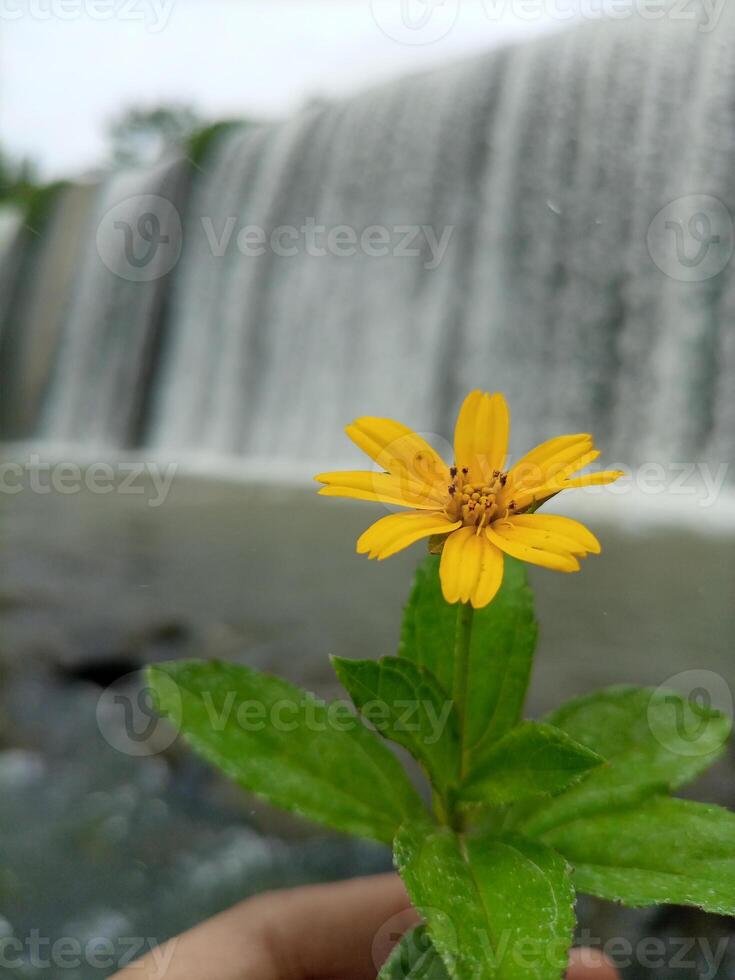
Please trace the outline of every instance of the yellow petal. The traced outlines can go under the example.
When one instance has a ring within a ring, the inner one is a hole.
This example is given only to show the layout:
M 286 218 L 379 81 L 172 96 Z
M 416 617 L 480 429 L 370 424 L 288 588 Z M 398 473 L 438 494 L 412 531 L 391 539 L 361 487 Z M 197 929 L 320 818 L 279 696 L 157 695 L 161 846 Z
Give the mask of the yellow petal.
M 485 606 L 493 600 L 499 589 L 503 579 L 504 563 L 503 553 L 489 541 L 485 535 L 474 535 L 480 543 L 482 549 L 480 571 L 470 598 L 473 607 L 477 609 Z
M 387 516 L 374 523 L 362 534 L 357 543 L 357 552 L 361 554 L 368 553 L 370 558 L 386 559 L 423 538 L 435 534 L 447 533 L 459 527 L 462 522 L 452 522 L 442 514 L 427 514 L 419 512 L 407 512 Z
M 492 478 L 493 472 L 503 470 L 507 453 L 510 421 L 507 404 L 503 395 L 498 392 L 492 395 L 475 390 L 466 397 L 458 416 L 454 436 L 455 461 L 460 468 L 468 468 L 471 480 L 475 482 L 486 481 Z
M 408 480 L 386 474 L 369 471 L 340 471 L 319 474 L 314 479 L 327 485 L 318 492 L 323 495 L 343 497 L 388 503 L 425 510 L 437 510 L 441 508 L 442 502 L 436 491 Z
M 483 397 L 483 393 L 479 390 L 473 390 L 465 398 L 459 412 L 455 426 L 454 441 L 455 463 L 461 467 L 469 467 L 474 453 L 474 444 L 475 422 L 479 405 Z
M 599 471 L 570 479 L 565 480 L 562 486 L 562 489 L 578 488 L 587 486 L 598 485 L 606 485 L 611 483 L 626 475 L 624 471 L 619 471 Z
M 368 455 L 384 470 L 396 476 L 403 477 L 422 483 L 448 485 L 449 481 L 448 468 L 437 452 L 420 436 L 404 425 L 390 419 L 365 416 L 357 419 L 344 430 L 352 441 Z
M 546 479 L 544 483 L 558 482 L 566 479 L 596 460 L 601 455 L 599 451 L 593 449 L 576 458 L 572 462 L 556 468 L 555 472 Z
M 561 470 L 584 458 L 595 446 L 591 435 L 582 433 L 564 436 L 549 440 L 533 449 L 514 465 L 508 475 L 508 488 L 520 489 L 544 483 Z M 571 472 L 575 472 L 586 464 L 580 461 L 579 465 L 573 466 Z
M 564 516 L 541 513 L 536 514 L 518 515 L 508 518 L 509 522 L 512 526 L 550 535 L 562 542 L 566 542 L 563 549 L 575 553 L 573 545 L 585 552 L 596 554 L 600 553 L 601 547 L 597 539 L 587 527 L 579 522 Z
M 449 602 L 471 602 L 474 608 L 482 608 L 494 598 L 502 582 L 504 561 L 502 552 L 490 543 L 484 534 L 478 534 L 475 528 L 465 527 L 450 534 L 445 542 L 440 565 L 440 576 L 444 597 Z
M 469 528 L 470 533 L 464 543 L 461 558 L 462 566 L 460 572 L 460 598 L 462 602 L 469 602 L 477 586 L 481 572 L 482 566 L 483 549 L 481 537 L 477 533 L 475 528 Z
M 575 557 L 570 554 L 560 554 L 531 546 L 515 539 L 515 535 L 504 522 L 500 521 L 485 529 L 489 541 L 508 554 L 521 560 L 559 571 L 570 572 L 578 571 L 580 566 Z
M 496 529 L 504 538 L 514 544 L 520 544 L 559 555 L 564 556 L 573 555 L 579 557 L 586 557 L 589 551 L 577 539 L 539 525 L 530 527 L 519 524 L 515 518 L 511 517 L 501 521 Z M 596 545 L 595 552 L 599 552 L 599 545 Z
M 579 543 L 559 535 L 540 529 L 531 529 L 514 525 L 511 518 L 508 522 L 503 521 L 501 533 L 503 538 L 511 544 L 517 544 L 562 556 L 574 555 L 578 557 L 585 557 L 587 552 Z
M 545 465 L 556 456 L 574 446 L 585 443 L 593 444 L 593 437 L 587 433 L 576 433 L 552 438 L 538 445 L 523 456 L 518 465 L 525 462 L 541 466 Z
M 517 510 L 530 506 L 534 502 L 541 503 L 563 490 L 582 486 L 607 484 L 619 478 L 623 473 L 619 471 L 601 471 L 570 479 L 571 474 L 592 462 L 599 456 L 599 451 L 592 451 L 562 469 L 546 482 L 517 491 L 508 484 L 498 498 L 499 506 L 506 507 L 512 499 Z
M 447 538 L 442 552 L 440 566 L 440 577 L 443 594 L 447 602 L 452 603 L 466 600 L 461 597 L 466 594 L 469 599 L 469 591 L 464 584 L 467 577 L 467 564 L 464 553 L 467 548 L 472 548 L 472 539 L 477 537 L 475 529 L 466 526 L 454 532 Z
M 622 471 L 599 471 L 588 474 L 557 482 L 556 479 L 534 491 L 533 497 L 537 502 L 541 503 L 560 492 L 565 490 L 589 486 L 606 485 L 615 481 L 626 474 Z M 529 504 L 533 501 L 529 499 Z

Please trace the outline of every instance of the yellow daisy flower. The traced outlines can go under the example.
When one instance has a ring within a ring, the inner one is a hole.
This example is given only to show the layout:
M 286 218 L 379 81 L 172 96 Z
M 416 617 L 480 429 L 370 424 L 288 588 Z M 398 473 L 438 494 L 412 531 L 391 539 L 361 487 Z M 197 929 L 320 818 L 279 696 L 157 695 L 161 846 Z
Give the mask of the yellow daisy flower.
M 353 471 L 322 473 L 314 478 L 323 485 L 319 494 L 374 501 L 411 508 L 382 518 L 371 525 L 357 541 L 357 552 L 382 560 L 426 537 L 438 538 L 441 549 L 440 577 L 444 596 L 449 603 L 464 602 L 480 609 L 493 599 L 502 582 L 504 554 L 558 571 L 579 571 L 579 558 L 601 551 L 598 540 L 584 525 L 563 516 L 536 514 L 537 507 L 564 489 L 611 483 L 623 475 L 621 471 L 604 471 L 574 476 L 599 456 L 590 434 L 564 435 L 542 443 L 506 471 L 510 418 L 506 400 L 501 393 L 489 394 L 476 390 L 467 395 L 457 419 L 454 437 L 454 463 L 450 468 L 424 439 L 400 423 L 385 418 L 362 417 L 346 427 L 347 435 L 385 471 Z

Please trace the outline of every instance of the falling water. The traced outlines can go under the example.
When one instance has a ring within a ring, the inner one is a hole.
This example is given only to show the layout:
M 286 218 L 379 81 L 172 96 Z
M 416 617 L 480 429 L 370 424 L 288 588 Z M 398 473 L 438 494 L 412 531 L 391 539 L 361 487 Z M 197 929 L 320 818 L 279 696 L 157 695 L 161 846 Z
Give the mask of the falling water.
M 4 345 L 9 330 L 10 308 L 10 297 L 22 263 L 23 251 L 23 214 L 18 208 L 7 207 L 0 210 L 0 345 Z
M 734 11 L 726 10 L 715 32 L 700 32 L 690 20 L 594 24 L 424 73 L 333 104 L 311 104 L 286 122 L 237 127 L 220 136 L 199 168 L 180 160 L 113 177 L 82 204 L 61 201 L 47 225 L 44 250 L 32 257 L 43 299 L 15 301 L 5 320 L 5 335 L 23 335 L 22 372 L 16 372 L 12 402 L 27 409 L 3 414 L 5 435 L 262 458 L 339 458 L 344 454 L 343 422 L 361 413 L 391 414 L 426 432 L 449 434 L 451 414 L 470 385 L 506 391 L 514 408 L 514 449 L 563 429 L 595 429 L 611 456 L 633 461 L 732 457 L 735 446 L 735 278 L 732 274 L 735 152 L 735 65 L 729 52 Z M 126 227 L 151 245 L 150 262 L 139 275 L 131 269 Z
M 27 244 L 22 268 L 23 274 L 17 280 L 11 318 L 20 328 L 9 332 L 3 352 L 3 418 L 6 434 L 12 437 L 33 432 L 53 372 L 67 308 L 66 299 L 77 286 L 76 252 L 83 244 L 88 225 L 90 208 L 96 189 L 93 184 L 75 184 L 61 188 L 53 198 L 42 234 L 33 233 L 26 229 Z
M 112 178 L 99 192 L 85 232 L 78 273 L 70 299 L 66 327 L 40 428 L 43 436 L 58 440 L 123 446 L 135 438 L 149 380 L 149 373 L 164 315 L 165 277 L 158 275 L 157 262 L 166 261 L 166 253 L 159 249 L 148 265 L 137 266 L 128 256 L 125 228 L 135 229 L 150 216 L 157 222 L 150 230 L 154 243 L 160 235 L 170 240 L 172 248 L 178 247 L 179 230 L 169 224 L 184 187 L 184 162 L 178 159 L 150 171 L 123 173 Z M 156 212 L 159 201 L 171 202 L 160 217 Z

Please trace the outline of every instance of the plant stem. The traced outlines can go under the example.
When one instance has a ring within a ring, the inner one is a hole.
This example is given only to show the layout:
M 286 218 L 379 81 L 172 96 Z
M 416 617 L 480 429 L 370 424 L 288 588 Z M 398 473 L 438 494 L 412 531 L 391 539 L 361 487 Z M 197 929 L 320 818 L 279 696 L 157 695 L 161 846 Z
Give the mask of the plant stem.
M 473 607 L 468 603 L 463 603 L 458 606 L 455 638 L 454 659 L 453 694 L 454 704 L 459 718 L 460 766 L 459 779 L 464 779 L 466 762 L 465 739 L 466 704 L 470 648 L 473 617 Z

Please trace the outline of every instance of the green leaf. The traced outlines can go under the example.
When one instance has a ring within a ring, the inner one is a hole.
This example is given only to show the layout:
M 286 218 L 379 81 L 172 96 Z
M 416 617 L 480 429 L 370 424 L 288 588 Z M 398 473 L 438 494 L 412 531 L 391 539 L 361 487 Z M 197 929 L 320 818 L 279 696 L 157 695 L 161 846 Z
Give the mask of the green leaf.
M 424 766 L 434 786 L 442 790 L 457 779 L 459 764 L 459 731 L 457 715 L 452 701 L 431 672 L 404 659 L 388 657 L 377 660 L 350 660 L 334 657 L 333 662 L 337 675 L 361 713 L 382 735 L 402 745 Z
M 389 957 L 379 975 L 378 980 L 450 980 L 450 976 L 429 937 L 425 926 L 418 926 L 402 938 Z
M 176 719 L 179 728 L 196 751 L 245 788 L 286 809 L 323 824 L 359 836 L 391 842 L 401 822 L 426 816 L 425 808 L 397 760 L 374 733 L 370 733 L 344 702 L 327 703 L 280 679 L 245 667 L 216 661 L 189 661 L 164 662 L 148 669 L 149 681 L 161 710 Z
M 520 719 L 527 689 L 537 635 L 537 628 L 533 614 L 533 595 L 527 584 L 524 564 L 506 556 L 504 562 L 504 581 L 496 597 L 488 606 L 475 611 L 469 661 L 467 710 L 465 740 L 466 747 L 471 750 L 484 739 L 495 740 L 512 728 Z M 441 592 L 438 557 L 430 556 L 418 567 L 413 589 L 405 610 L 399 652 L 400 656 L 429 669 L 448 692 L 453 689 L 453 654 L 457 613 L 457 606 L 446 603 Z
M 512 730 L 477 758 L 459 792 L 460 798 L 467 801 L 504 805 L 534 797 L 552 795 L 579 781 L 593 769 L 603 764 L 604 760 L 596 753 L 573 739 L 563 731 L 547 724 L 531 722 L 525 722 Z
M 707 911 L 725 915 L 735 915 L 735 814 L 715 806 L 658 796 L 637 807 L 593 815 L 552 830 L 543 838 L 573 862 L 575 886 L 580 891 L 635 907 L 661 903 L 671 903 L 698 906 Z
M 399 656 L 430 670 L 446 690 L 452 690 L 453 680 L 453 667 L 452 658 L 456 621 L 456 607 L 448 604 L 444 600 L 439 579 L 439 558 L 430 554 L 416 569 L 413 587 L 404 611 L 399 649 Z
M 580 816 L 634 803 L 662 791 L 671 791 L 686 783 L 712 764 L 724 749 L 730 729 L 730 721 L 720 713 L 688 701 L 677 692 L 649 688 L 614 687 L 571 701 L 547 717 L 547 721 L 608 760 L 608 765 L 591 774 L 581 783 L 535 810 L 521 822 L 525 832 L 536 836 L 550 828 Z
M 468 837 L 464 842 L 451 831 L 413 824 L 403 827 L 395 842 L 396 863 L 413 903 L 426 921 L 432 941 L 453 976 L 478 980 L 558 980 L 565 967 L 574 925 L 574 893 L 567 863 L 558 854 L 540 843 L 519 838 Z

